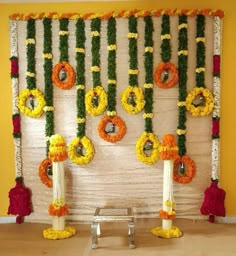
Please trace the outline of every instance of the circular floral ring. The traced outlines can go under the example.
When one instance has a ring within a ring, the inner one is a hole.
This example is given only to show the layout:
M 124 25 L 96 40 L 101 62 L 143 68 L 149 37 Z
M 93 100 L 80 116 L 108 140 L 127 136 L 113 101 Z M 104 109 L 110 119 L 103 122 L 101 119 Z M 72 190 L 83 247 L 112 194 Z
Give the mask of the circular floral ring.
M 157 67 L 154 73 L 154 78 L 155 82 L 159 87 L 164 89 L 173 87 L 178 81 L 178 73 L 177 69 L 173 63 L 171 62 L 161 62 Z M 163 77 L 163 72 L 170 72 L 172 75 L 171 79 L 167 79 L 166 81 L 163 81 L 162 75 Z
M 138 159 L 139 160 L 144 163 L 150 165 L 154 164 L 159 158 L 159 148 L 160 144 L 155 134 L 151 133 L 143 132 L 142 134 L 137 141 L 136 146 L 136 155 Z M 152 144 L 150 152 L 151 151 L 150 155 L 145 154 L 145 146 L 147 142 Z
M 118 116 L 116 116 L 110 117 L 106 115 L 101 120 L 98 126 L 98 132 L 101 138 L 102 138 L 106 141 L 114 143 L 121 140 L 124 136 L 126 133 L 126 126 L 123 120 Z M 108 123 L 111 123 L 113 130 L 112 128 L 110 132 L 108 131 L 106 131 L 106 127 Z M 115 126 L 117 126 L 119 128 L 118 133 L 115 132 Z
M 86 110 L 89 114 L 94 116 L 101 115 L 105 110 L 107 106 L 107 95 L 103 87 L 101 86 L 96 86 L 96 87 L 91 89 L 86 93 L 85 98 L 85 102 Z M 93 99 L 96 98 L 97 102 L 97 106 L 92 102 L 94 102 Z
M 69 89 L 74 85 L 75 81 L 75 72 L 73 68 L 68 62 L 62 61 L 54 66 L 53 68 L 52 79 L 53 83 L 58 87 L 65 90 L 65 89 Z M 60 80 L 60 74 L 63 70 L 65 75 L 63 79 L 61 78 Z
M 207 88 L 201 87 L 194 87 L 191 92 L 187 95 L 186 100 L 186 109 L 194 116 L 206 116 L 213 112 L 214 104 L 214 99 L 212 94 Z M 194 102 L 194 101 L 200 94 L 204 101 L 203 103 L 198 105 L 192 103 Z
M 27 116 L 35 118 L 39 118 L 43 113 L 44 112 L 43 109 L 46 103 L 45 102 L 44 96 L 42 92 L 39 89 L 35 88 L 36 89 L 28 90 L 30 89 L 25 89 L 20 92 L 18 100 L 18 107 L 21 113 L 25 114 Z M 34 105 L 31 105 L 31 107 L 28 107 L 27 104 L 27 100 L 31 97 Z M 38 105 L 34 106 L 35 105 L 34 100 L 35 97 Z
M 191 182 L 191 181 L 195 175 L 196 171 L 196 169 L 194 161 L 189 157 L 185 155 L 183 157 L 179 156 L 175 159 L 174 164 L 173 178 L 176 182 L 185 184 Z M 183 164 L 184 168 L 184 173 L 182 174 L 180 174 L 179 169 L 179 165 L 182 164 Z
M 143 91 L 142 88 L 135 86 L 128 86 L 123 92 L 121 98 L 122 107 L 125 109 L 127 113 L 131 114 L 135 114 L 141 112 L 144 107 L 145 104 Z M 129 99 L 131 96 L 132 95 L 134 101 L 134 105 L 129 102 Z
M 53 186 L 53 182 L 51 178 L 49 176 L 47 170 L 49 166 L 51 166 L 52 163 L 50 159 L 46 158 L 47 159 L 44 159 L 41 163 L 39 167 L 39 175 L 40 179 L 42 182 L 42 183 L 46 185 L 46 186 L 51 188 Z
M 93 145 L 89 138 L 85 136 L 84 136 L 81 138 L 75 137 L 71 142 L 69 145 L 68 152 L 69 157 L 72 162 L 79 165 L 85 165 L 87 164 L 93 159 L 94 155 L 95 154 Z M 78 146 L 80 146 L 84 148 L 85 150 L 85 155 L 81 150 L 81 154 L 78 153 Z
M 43 237 L 49 239 L 54 240 L 61 239 L 65 239 L 70 237 L 74 235 L 75 235 L 76 231 L 74 227 L 70 227 L 66 226 L 64 230 L 56 230 L 52 228 L 48 228 L 43 230 Z

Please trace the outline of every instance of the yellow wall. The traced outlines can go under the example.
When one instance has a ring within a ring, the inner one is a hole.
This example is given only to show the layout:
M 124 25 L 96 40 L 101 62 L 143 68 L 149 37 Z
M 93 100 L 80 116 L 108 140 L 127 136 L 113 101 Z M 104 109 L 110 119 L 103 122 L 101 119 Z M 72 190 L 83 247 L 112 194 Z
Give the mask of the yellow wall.
M 1 36 L 0 45 L 0 76 L 1 80 L 0 87 L 1 91 L 0 96 L 0 188 L 0 215 L 6 215 L 8 206 L 8 192 L 15 184 L 14 179 L 15 175 L 14 170 L 14 157 L 11 116 L 12 116 L 12 102 L 9 59 L 10 53 L 9 45 L 8 22 L 8 16 L 13 13 L 48 12 L 55 11 L 60 13 L 71 12 L 78 12 L 82 13 L 93 12 L 104 12 L 116 10 L 147 9 L 172 8 L 195 9 L 202 9 L 206 8 L 217 9 L 221 9 L 225 11 L 223 38 L 223 64 L 221 72 L 222 76 L 222 102 L 221 125 L 221 186 L 226 190 L 226 206 L 227 216 L 236 216 L 236 206 L 235 202 L 236 196 L 236 168 L 234 165 L 234 157 L 236 157 L 235 142 L 236 144 L 236 115 L 234 111 L 234 104 L 236 100 L 236 83 L 234 79 L 236 64 L 235 66 L 236 52 L 236 32 L 235 28 L 236 20 L 236 2 L 233 0 L 196 0 L 171 0 L 167 1 L 157 0 L 147 0 L 137 1 L 133 0 L 118 2 L 112 1 L 99 3 L 95 2 L 72 3 L 22 4 L 0 4 L 0 32 Z M 211 170 L 198 170 L 203 172 Z

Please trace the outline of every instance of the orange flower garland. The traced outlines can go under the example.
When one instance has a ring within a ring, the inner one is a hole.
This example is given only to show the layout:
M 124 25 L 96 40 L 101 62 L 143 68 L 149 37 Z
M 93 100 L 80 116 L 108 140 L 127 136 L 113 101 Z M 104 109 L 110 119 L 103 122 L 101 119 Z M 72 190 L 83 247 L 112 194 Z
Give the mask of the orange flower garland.
M 166 134 L 163 139 L 160 149 L 160 157 L 162 160 L 166 160 L 175 159 L 178 155 L 178 148 L 176 143 L 175 138 L 172 134 Z
M 66 90 L 64 89 L 69 89 L 74 85 L 75 81 L 75 73 L 73 68 L 68 62 L 64 61 L 62 61 L 54 66 L 52 76 L 52 80 L 55 85 L 60 88 Z M 65 81 L 61 81 L 59 77 L 59 72 L 60 74 L 61 70 L 64 70 L 67 75 L 67 79 Z
M 51 216 L 57 216 L 59 217 L 68 215 L 69 211 L 68 210 L 68 205 L 66 204 L 60 206 L 53 203 L 49 205 L 48 211 Z
M 53 182 L 51 178 L 49 176 L 47 172 L 47 168 L 52 165 L 51 160 L 50 160 L 46 158 L 47 159 L 44 159 L 41 163 L 39 167 L 39 172 L 38 172 L 41 182 L 47 186 L 47 187 L 51 188 L 53 186 Z
M 191 182 L 191 181 L 195 175 L 196 171 L 196 167 L 194 161 L 190 158 L 187 156 L 185 155 L 181 157 L 179 156 L 175 159 L 174 164 L 174 169 L 173 178 L 176 182 L 184 184 Z M 179 171 L 179 165 L 182 164 L 184 165 L 184 174 L 181 175 Z
M 110 117 L 106 115 L 101 119 L 101 120 L 98 126 L 98 132 L 100 136 L 100 137 L 109 142 L 115 143 L 116 142 L 122 139 L 126 133 L 126 126 L 123 120 L 118 116 Z M 117 133 L 110 133 L 106 132 L 106 126 L 110 123 L 119 129 Z
M 178 73 L 177 69 L 173 63 L 171 62 L 161 62 L 157 67 L 154 73 L 154 78 L 155 82 L 160 88 L 164 88 L 164 89 L 173 87 L 178 81 Z M 172 74 L 172 78 L 171 79 L 166 81 L 167 82 L 163 82 L 162 76 L 164 72 L 169 72 Z
M 167 211 L 169 212 L 162 210 L 160 210 L 159 213 L 161 219 L 172 220 L 176 218 L 176 214 L 175 210 Z

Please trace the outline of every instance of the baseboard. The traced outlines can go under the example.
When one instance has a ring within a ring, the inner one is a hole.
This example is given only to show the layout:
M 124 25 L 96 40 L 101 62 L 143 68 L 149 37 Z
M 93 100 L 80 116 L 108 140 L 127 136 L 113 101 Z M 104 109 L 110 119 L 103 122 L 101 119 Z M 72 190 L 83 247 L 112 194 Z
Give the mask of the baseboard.
M 8 216 L 10 217 L 7 216 L 3 217 L 5 216 L 1 216 L 0 219 L 0 224 L 9 223 L 16 223 L 16 217 L 14 216 Z
M 224 217 L 217 217 L 217 222 L 220 223 L 224 223 L 231 224 L 236 223 L 236 216 L 228 216 Z

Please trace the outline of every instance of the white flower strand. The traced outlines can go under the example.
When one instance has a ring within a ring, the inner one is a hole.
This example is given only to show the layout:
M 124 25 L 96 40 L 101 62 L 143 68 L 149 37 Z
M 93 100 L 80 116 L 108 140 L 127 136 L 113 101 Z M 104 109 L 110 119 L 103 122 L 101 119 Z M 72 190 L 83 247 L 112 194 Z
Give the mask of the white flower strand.
M 15 156 L 14 154 L 15 172 L 15 177 L 22 177 L 22 161 L 21 142 L 21 138 L 14 138 L 14 148 Z M 18 29 L 16 20 L 10 20 L 10 51 L 11 57 L 17 57 L 18 59 L 18 44 L 17 29 Z M 17 108 L 18 103 L 17 99 L 19 92 L 19 83 L 18 78 L 12 78 L 11 80 L 12 86 L 13 102 L 12 100 L 13 110 L 13 114 L 19 114 L 18 107 Z
M 215 138 L 213 139 L 212 140 L 212 169 L 211 178 L 214 180 L 218 179 L 220 165 L 219 160 L 219 153 L 220 143 L 219 138 Z M 213 117 L 220 117 L 220 98 L 221 84 L 220 77 L 214 76 L 213 79 L 213 86 L 214 104 Z M 213 51 L 214 55 L 217 55 L 221 57 L 220 55 L 221 51 L 221 21 L 220 17 L 216 16 L 214 18 L 214 47 Z

